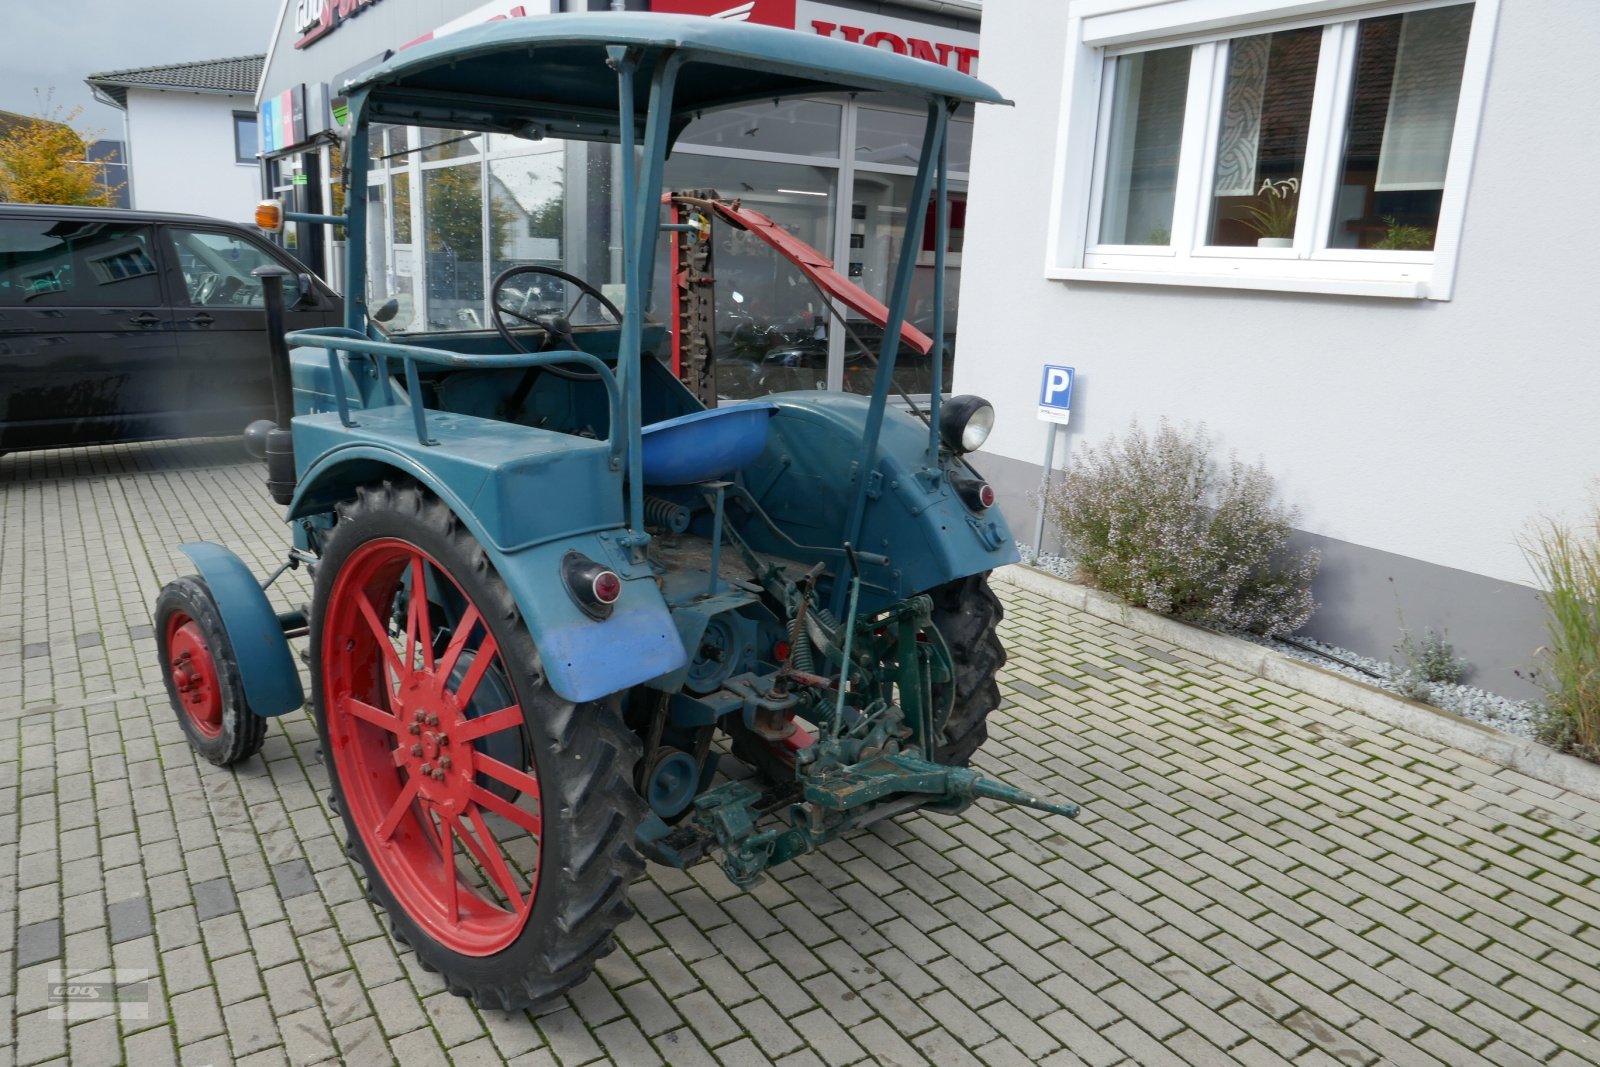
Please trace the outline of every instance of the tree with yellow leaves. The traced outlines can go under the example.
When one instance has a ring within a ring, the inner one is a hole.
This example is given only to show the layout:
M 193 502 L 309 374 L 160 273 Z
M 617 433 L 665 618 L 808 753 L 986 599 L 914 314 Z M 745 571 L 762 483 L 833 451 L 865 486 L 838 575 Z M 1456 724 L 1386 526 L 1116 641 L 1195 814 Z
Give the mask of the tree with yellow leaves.
M 48 114 L 42 114 L 17 125 L 0 140 L 0 201 L 23 203 L 110 206 L 112 191 L 99 184 L 97 167 L 87 161 L 87 142 L 70 125 L 82 111 L 81 106 L 62 116 L 58 105 Z

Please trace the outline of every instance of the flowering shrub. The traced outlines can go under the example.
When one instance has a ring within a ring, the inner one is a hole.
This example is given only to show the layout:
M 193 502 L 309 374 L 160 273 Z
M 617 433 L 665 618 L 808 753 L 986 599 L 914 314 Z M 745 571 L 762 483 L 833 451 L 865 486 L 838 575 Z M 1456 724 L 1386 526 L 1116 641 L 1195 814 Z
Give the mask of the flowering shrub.
M 1203 426 L 1178 429 L 1164 422 L 1152 436 L 1135 422 L 1126 435 L 1079 451 L 1066 478 L 1047 492 L 1046 504 L 1075 561 L 1079 579 L 1140 606 L 1212 627 L 1275 635 L 1293 632 L 1309 618 L 1315 606 L 1309 587 L 1321 560 L 1315 551 L 1294 555 L 1287 547 L 1296 512 L 1273 503 L 1274 481 L 1261 464 L 1245 465 L 1232 455 L 1224 471 L 1211 457 L 1211 440 Z

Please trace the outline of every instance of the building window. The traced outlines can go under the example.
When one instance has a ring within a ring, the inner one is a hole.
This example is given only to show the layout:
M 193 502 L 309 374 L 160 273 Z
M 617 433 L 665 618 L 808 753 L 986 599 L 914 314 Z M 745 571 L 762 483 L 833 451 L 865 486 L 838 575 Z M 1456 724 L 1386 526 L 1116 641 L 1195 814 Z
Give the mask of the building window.
M 233 115 L 233 126 L 236 162 L 255 166 L 259 148 L 258 117 L 253 113 L 235 111 Z
M 1295 21 L 1270 25 L 1283 0 L 1222 4 L 1214 0 L 1179 0 L 1155 10 L 1135 5 L 1076 20 L 1057 229 L 1048 273 L 1069 280 L 1131 281 L 1448 299 L 1497 0 L 1435 1 L 1341 14 L 1336 3 L 1294 5 Z M 1218 15 L 1241 20 L 1241 30 L 1218 29 Z M 1318 17 L 1304 17 L 1307 6 L 1333 10 Z

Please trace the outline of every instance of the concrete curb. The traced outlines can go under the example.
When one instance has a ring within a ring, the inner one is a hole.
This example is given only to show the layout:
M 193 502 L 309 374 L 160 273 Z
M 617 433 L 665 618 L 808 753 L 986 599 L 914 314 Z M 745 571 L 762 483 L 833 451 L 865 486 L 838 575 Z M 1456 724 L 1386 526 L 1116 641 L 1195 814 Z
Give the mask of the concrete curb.
M 1241 639 L 1202 629 L 1128 604 L 1109 595 L 1024 565 L 1010 565 L 994 571 L 995 581 L 1024 590 L 1292 688 L 1508 768 L 1548 784 L 1600 802 L 1600 766 L 1559 752 L 1530 740 L 1510 735 L 1434 706 L 1412 701 Z

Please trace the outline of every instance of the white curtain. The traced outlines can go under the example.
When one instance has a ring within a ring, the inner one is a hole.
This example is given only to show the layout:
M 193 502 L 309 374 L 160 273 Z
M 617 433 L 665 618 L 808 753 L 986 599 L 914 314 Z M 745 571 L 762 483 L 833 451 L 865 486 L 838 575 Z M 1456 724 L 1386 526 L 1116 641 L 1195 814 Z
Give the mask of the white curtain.
M 1465 5 L 1409 13 L 1403 16 L 1375 186 L 1379 192 L 1444 188 L 1473 6 Z

